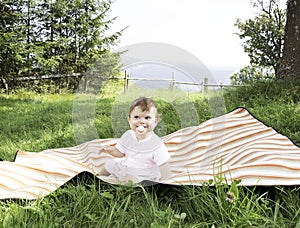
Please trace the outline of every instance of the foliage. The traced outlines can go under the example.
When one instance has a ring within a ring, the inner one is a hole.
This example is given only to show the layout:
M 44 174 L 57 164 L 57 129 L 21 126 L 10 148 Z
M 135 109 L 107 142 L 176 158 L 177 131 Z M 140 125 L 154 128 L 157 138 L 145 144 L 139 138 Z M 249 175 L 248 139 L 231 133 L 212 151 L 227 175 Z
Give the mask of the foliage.
M 258 15 L 252 19 L 249 19 L 244 22 L 238 19 L 235 24 L 239 30 L 237 34 L 244 42 L 243 44 L 244 50 L 250 58 L 250 63 L 256 65 L 263 67 L 273 67 L 276 75 L 282 55 L 284 32 L 285 23 L 286 19 L 286 10 L 282 9 L 279 4 L 279 0 L 257 0 L 253 2 L 253 7 L 259 9 Z
M 232 104 L 236 106 L 240 103 L 245 105 L 252 106 L 256 104 L 259 106 L 263 106 L 267 103 L 272 102 L 285 102 L 285 104 L 291 103 L 292 104 L 297 104 L 300 100 L 300 86 L 292 84 L 292 83 L 279 80 L 263 80 L 259 81 L 256 81 L 246 86 L 242 86 L 223 90 L 223 94 L 226 101 L 226 105 L 228 109 L 228 104 Z
M 95 63 L 99 61 L 104 62 L 103 58 L 111 60 L 110 68 L 105 64 L 106 72 L 102 67 L 100 72 L 94 72 L 94 76 L 101 73 L 101 76 L 115 76 L 119 70 L 118 65 L 119 53 L 112 54 L 110 50 L 118 42 L 123 30 L 116 32 L 112 34 L 108 34 L 110 27 L 116 18 L 108 19 L 108 14 L 113 1 L 109 0 L 102 1 L 98 0 L 80 0 L 72 1 L 68 0 L 42 1 L 25 0 L 21 1 L 9 0 L 5 0 L 0 2 L 0 77 L 8 79 L 23 76 L 37 76 L 53 74 L 84 73 L 89 69 L 93 68 Z
M 250 85 L 258 81 L 265 81 L 274 79 L 275 75 L 273 69 L 271 68 L 262 67 L 253 65 L 249 65 L 239 70 L 241 71 L 238 72 L 233 74 L 230 79 L 231 79 L 231 84 L 234 85 Z
M 23 6 L 23 1 L 4 0 L 0 2 L 0 8 L 1 12 L 0 15 L 0 78 L 9 78 L 14 76 L 18 73 L 17 69 L 27 69 L 25 57 L 27 46 L 25 45 L 26 35 L 26 23 L 24 23 L 24 14 L 22 14 Z

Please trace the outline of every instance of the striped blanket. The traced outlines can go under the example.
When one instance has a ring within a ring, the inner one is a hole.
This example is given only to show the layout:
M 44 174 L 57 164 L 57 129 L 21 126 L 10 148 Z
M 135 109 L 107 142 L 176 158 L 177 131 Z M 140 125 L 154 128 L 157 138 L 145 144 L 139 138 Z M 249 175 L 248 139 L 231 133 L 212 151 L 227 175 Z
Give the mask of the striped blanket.
M 170 161 L 172 177 L 160 183 L 174 185 L 200 185 L 213 179 L 217 176 L 222 177 L 229 184 L 235 180 L 241 180 L 240 184 L 248 186 L 255 185 L 300 185 L 300 148 L 295 145 L 286 137 L 280 134 L 270 127 L 266 126 L 251 115 L 246 109 L 239 108 L 227 114 L 207 121 L 197 126 L 185 128 L 163 137 L 171 157 Z M 111 178 L 97 175 L 109 155 L 100 152 L 102 147 L 116 144 L 117 139 L 96 139 L 74 147 L 44 150 L 38 153 L 18 151 L 14 162 L 2 161 L 0 167 L 0 199 L 13 198 L 34 199 L 48 195 L 77 175 L 82 172 L 90 172 L 102 180 L 116 185 L 117 181 Z

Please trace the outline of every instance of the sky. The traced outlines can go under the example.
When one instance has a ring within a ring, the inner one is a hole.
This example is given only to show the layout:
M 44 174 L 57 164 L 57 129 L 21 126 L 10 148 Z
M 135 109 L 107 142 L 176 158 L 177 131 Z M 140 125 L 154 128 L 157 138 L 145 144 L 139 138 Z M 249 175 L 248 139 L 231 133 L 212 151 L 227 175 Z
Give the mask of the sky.
M 241 68 L 249 64 L 249 59 L 242 46 L 242 41 L 235 33 L 239 31 L 234 25 L 237 18 L 244 20 L 255 17 L 255 10 L 251 4 L 251 0 L 188 0 L 184 1 L 180 0 L 116 0 L 112 5 L 110 17 L 118 16 L 111 29 L 113 31 L 117 31 L 128 26 L 121 37 L 117 48 L 143 42 L 161 42 L 177 46 L 184 49 L 199 58 L 206 66 L 227 67 Z

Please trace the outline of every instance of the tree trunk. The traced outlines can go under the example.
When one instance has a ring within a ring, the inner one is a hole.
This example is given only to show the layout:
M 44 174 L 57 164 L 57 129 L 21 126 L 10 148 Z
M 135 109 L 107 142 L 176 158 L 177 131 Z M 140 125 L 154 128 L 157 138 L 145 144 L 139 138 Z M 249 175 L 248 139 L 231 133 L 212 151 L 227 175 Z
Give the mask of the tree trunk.
M 276 77 L 280 79 L 289 80 L 293 81 L 296 80 L 300 80 L 300 0 L 287 0 L 287 17 L 285 29 L 284 41 L 283 54 L 278 71 Z

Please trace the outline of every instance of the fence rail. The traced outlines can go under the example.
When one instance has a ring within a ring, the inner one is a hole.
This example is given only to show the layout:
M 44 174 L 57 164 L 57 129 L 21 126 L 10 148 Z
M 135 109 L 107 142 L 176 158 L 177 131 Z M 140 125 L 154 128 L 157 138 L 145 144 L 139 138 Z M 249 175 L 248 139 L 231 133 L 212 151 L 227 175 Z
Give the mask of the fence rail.
M 219 84 L 209 84 L 208 82 L 208 78 L 206 77 L 205 76 L 203 82 L 198 82 L 200 83 L 194 82 L 177 81 L 175 78 L 175 74 L 173 72 L 172 74 L 172 78 L 168 79 L 154 78 L 133 77 L 130 76 L 126 74 L 126 72 L 125 70 L 124 77 L 124 91 L 126 91 L 127 90 L 129 85 L 129 81 L 138 81 L 136 80 L 145 81 L 169 81 L 171 84 L 171 88 L 175 88 L 173 87 L 177 84 L 192 85 L 201 86 L 201 92 L 207 92 L 210 86 L 211 87 L 219 87 L 220 89 L 232 87 L 239 87 L 244 85 L 229 85 L 221 83 Z
M 39 76 L 39 75 L 24 77 L 20 77 L 12 79 L 12 80 L 21 81 L 37 80 L 44 79 L 62 78 L 71 77 L 80 77 L 84 75 L 81 73 L 71 73 L 73 74 L 53 75 L 45 75 Z
M 181 85 L 201 86 L 201 92 L 207 92 L 209 88 L 210 87 L 219 88 L 221 89 L 231 87 L 236 87 L 241 86 L 243 85 L 230 85 L 219 83 L 221 84 L 209 84 L 208 82 L 208 78 L 206 77 L 205 76 L 203 82 L 197 82 L 177 81 L 175 77 L 175 73 L 173 72 L 171 78 L 156 78 L 136 77 L 132 77 L 126 73 L 126 70 L 123 77 L 96 77 L 99 79 L 104 78 L 102 79 L 111 80 L 124 80 L 124 93 L 128 89 L 130 80 L 131 81 L 161 81 L 170 82 L 171 88 L 174 88 L 176 84 Z M 81 73 L 70 73 L 72 74 L 54 75 L 43 75 L 41 76 L 37 75 L 25 77 L 19 77 L 11 79 L 7 79 L 1 78 L 2 83 L 4 86 L 7 93 L 9 93 L 10 85 L 13 82 L 24 81 L 30 81 L 46 79 L 58 79 L 72 77 L 82 77 L 85 75 Z

